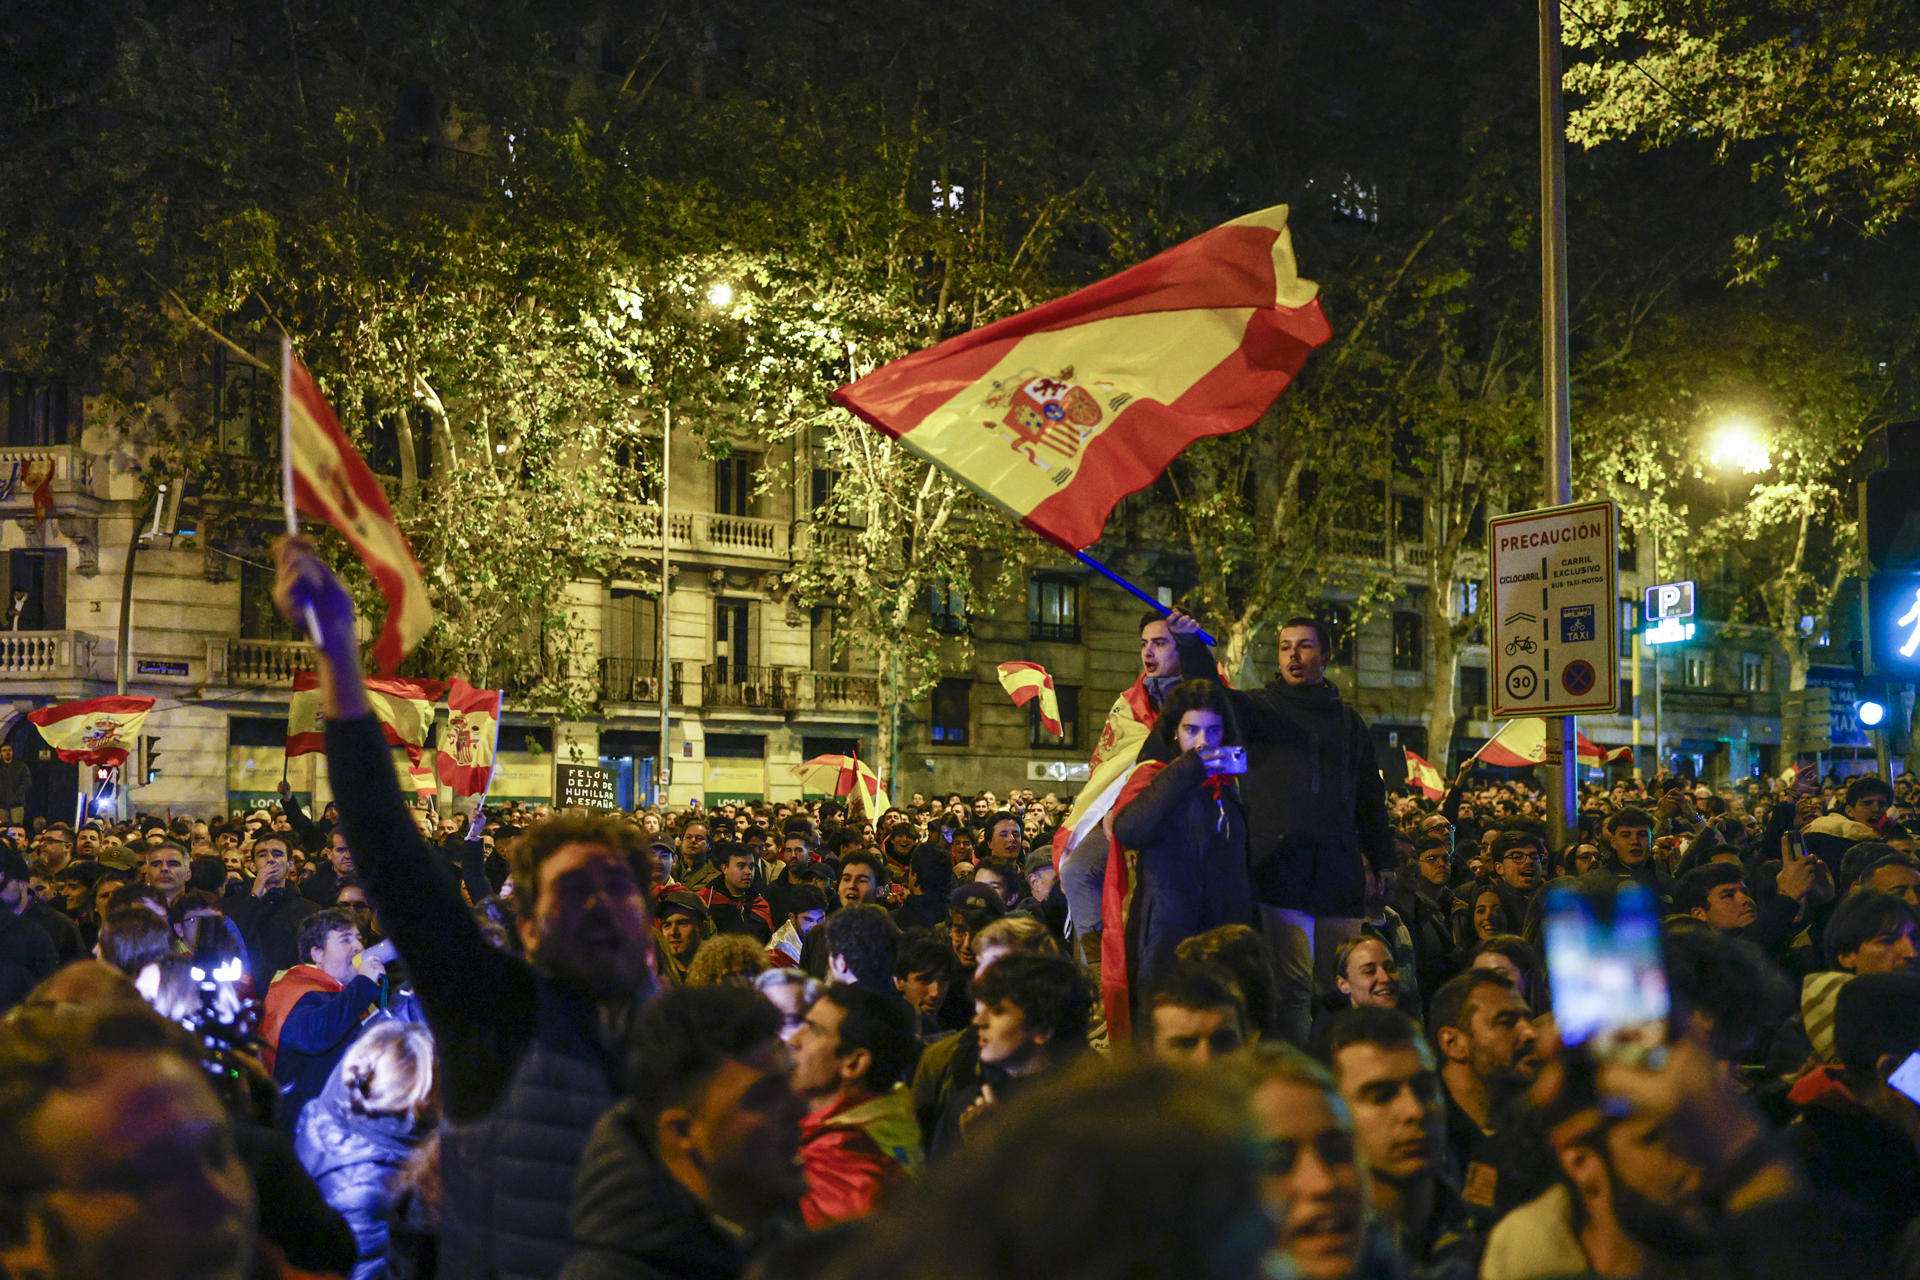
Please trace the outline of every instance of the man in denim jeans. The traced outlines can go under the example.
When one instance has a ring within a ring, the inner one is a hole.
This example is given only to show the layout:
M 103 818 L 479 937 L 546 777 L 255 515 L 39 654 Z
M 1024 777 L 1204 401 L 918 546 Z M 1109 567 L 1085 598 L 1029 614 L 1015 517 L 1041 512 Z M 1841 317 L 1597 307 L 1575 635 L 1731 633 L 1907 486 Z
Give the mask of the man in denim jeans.
M 1341 943 L 1361 931 L 1368 866 L 1385 867 L 1392 849 L 1382 779 L 1367 725 L 1324 677 L 1329 647 L 1324 626 L 1313 618 L 1289 618 L 1279 630 L 1277 677 L 1261 690 L 1229 692 L 1249 756 L 1249 772 L 1240 785 L 1246 803 L 1253 885 L 1263 933 L 1275 953 L 1283 1035 L 1303 1046 L 1310 1034 L 1315 991 L 1331 989 L 1335 955 Z M 1182 634 L 1197 624 L 1176 613 L 1173 628 Z

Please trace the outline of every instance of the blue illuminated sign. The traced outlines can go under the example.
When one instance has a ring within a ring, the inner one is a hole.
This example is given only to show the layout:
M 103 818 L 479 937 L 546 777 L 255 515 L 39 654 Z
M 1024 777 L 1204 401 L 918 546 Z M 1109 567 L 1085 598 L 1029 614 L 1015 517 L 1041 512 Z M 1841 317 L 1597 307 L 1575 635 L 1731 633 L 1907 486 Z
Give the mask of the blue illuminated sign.
M 1873 672 L 1913 677 L 1920 676 L 1920 572 L 1875 574 L 1868 586 L 1869 649 Z

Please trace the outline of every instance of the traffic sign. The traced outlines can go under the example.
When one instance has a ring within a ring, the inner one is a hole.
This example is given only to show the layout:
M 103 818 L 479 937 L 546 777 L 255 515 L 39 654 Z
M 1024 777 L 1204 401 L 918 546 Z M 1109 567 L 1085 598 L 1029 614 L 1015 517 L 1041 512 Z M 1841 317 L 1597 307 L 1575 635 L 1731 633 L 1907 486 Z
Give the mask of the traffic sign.
M 1490 581 L 1493 585 L 1491 717 L 1498 718 L 1614 711 L 1619 702 L 1619 680 L 1615 565 L 1617 514 L 1612 502 L 1594 502 L 1503 516 L 1489 522 Z
M 1691 618 L 1695 612 L 1695 583 L 1690 581 L 1654 585 L 1646 588 L 1644 595 L 1644 618 L 1651 623 L 1671 618 L 1676 619 Z

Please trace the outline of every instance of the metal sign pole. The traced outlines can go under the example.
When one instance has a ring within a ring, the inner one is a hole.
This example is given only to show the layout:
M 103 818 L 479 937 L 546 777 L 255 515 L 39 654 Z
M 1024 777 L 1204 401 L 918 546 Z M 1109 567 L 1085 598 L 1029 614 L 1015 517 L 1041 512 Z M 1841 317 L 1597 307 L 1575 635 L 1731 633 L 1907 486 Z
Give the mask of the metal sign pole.
M 1542 308 L 1545 504 L 1559 506 L 1572 503 L 1567 280 L 1565 239 L 1564 116 L 1561 87 L 1559 0 L 1540 0 L 1538 12 L 1541 211 Z M 1570 715 L 1550 720 L 1549 741 L 1559 743 L 1557 778 L 1550 782 L 1550 813 L 1556 850 L 1566 847 L 1578 810 L 1576 779 L 1576 719 Z

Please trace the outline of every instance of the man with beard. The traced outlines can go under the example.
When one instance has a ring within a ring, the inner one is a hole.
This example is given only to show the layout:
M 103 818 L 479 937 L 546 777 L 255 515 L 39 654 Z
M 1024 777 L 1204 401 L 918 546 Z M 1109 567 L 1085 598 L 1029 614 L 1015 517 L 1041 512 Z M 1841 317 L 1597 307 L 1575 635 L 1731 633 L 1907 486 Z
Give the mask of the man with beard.
M 442 1056 L 442 1274 L 540 1278 L 556 1275 L 572 1249 L 568 1218 L 574 1174 L 594 1123 L 621 1092 L 621 1054 L 627 1029 L 651 988 L 651 937 L 646 898 L 634 868 L 646 866 L 640 830 L 621 821 L 575 816 L 538 821 L 515 843 L 511 874 L 524 959 L 489 945 L 451 878 L 408 814 L 379 724 L 367 703 L 351 599 L 305 540 L 290 537 L 277 545 L 276 603 L 290 621 L 311 620 L 327 731 L 328 760 L 344 832 L 363 883 L 408 968 Z
M 1445 983 L 1435 994 L 1429 1016 L 1429 1033 L 1442 1059 L 1441 1078 L 1446 1094 L 1449 1173 L 1469 1207 L 1485 1216 L 1517 1202 L 1499 1183 L 1518 1161 L 1500 1130 L 1504 1113 L 1541 1071 L 1536 1032 L 1528 1008 L 1507 976 L 1494 970 L 1470 969 Z
M 1471 1273 L 1478 1260 L 1479 1242 L 1461 1200 L 1445 1176 L 1445 1109 L 1435 1056 L 1413 1019 L 1393 1009 L 1358 1007 L 1338 1013 L 1323 1029 L 1319 1044 L 1344 1102 L 1352 1113 L 1356 1140 L 1371 1176 L 1371 1202 L 1377 1218 L 1390 1229 L 1403 1256 L 1416 1268 L 1450 1267 Z

